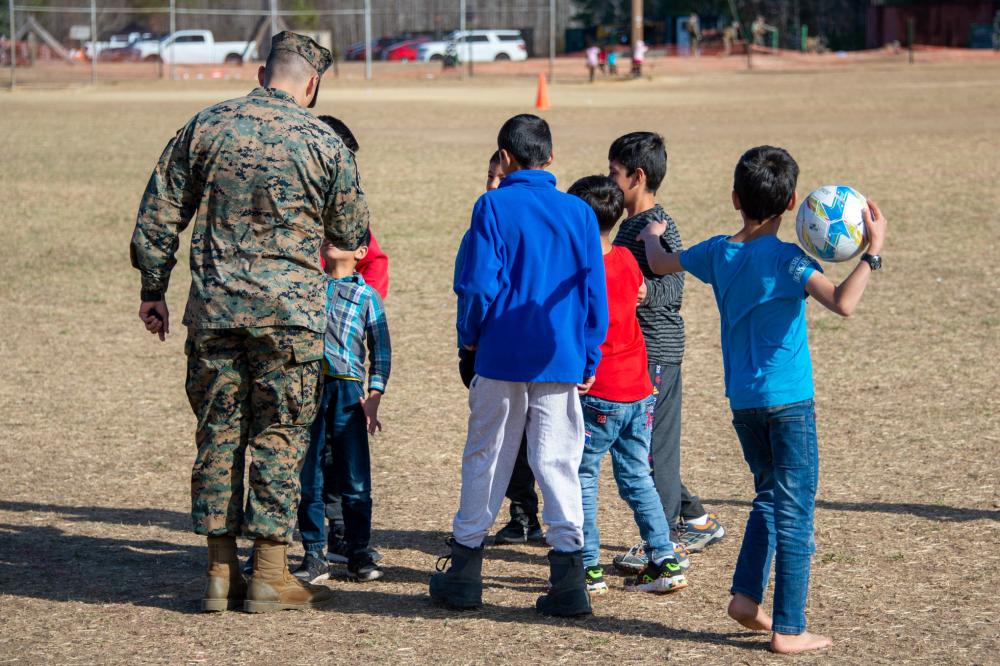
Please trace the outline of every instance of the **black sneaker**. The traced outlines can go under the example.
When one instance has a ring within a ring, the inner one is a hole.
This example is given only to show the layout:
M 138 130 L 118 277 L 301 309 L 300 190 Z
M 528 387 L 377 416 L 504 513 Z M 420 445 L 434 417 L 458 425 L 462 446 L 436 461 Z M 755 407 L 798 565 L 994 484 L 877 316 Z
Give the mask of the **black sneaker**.
M 602 595 L 608 592 L 608 587 L 604 579 L 604 572 L 602 567 L 600 565 L 585 568 L 585 577 L 588 593 L 595 595 Z
M 377 565 L 376 560 L 372 554 L 374 551 L 370 549 L 359 556 L 352 558 L 348 565 L 348 577 L 358 582 L 366 582 L 376 580 L 382 577 L 384 574 L 383 570 Z
M 321 554 L 312 552 L 306 552 L 301 564 L 293 573 L 295 577 L 307 583 L 313 584 L 319 582 L 329 579 L 329 566 L 324 560 Z
M 329 539 L 326 556 L 326 560 L 331 563 L 347 564 L 349 560 L 349 552 L 346 543 L 340 539 Z
M 647 562 L 646 566 L 636 576 L 625 581 L 625 590 L 630 591 L 639 591 L 657 594 L 664 594 L 674 592 L 688 587 L 688 582 L 681 567 L 675 558 L 669 556 L 658 565 L 651 561 Z
M 541 527 L 536 517 L 530 517 L 517 516 L 511 518 L 507 525 L 497 532 L 494 538 L 494 544 L 520 544 L 532 542 L 540 543 L 544 541 L 544 535 Z

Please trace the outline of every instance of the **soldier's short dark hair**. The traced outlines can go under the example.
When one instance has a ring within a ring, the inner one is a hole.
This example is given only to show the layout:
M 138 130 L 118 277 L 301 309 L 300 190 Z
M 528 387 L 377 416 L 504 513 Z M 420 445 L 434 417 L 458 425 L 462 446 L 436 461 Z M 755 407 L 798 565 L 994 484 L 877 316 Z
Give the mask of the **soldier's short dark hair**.
M 781 148 L 765 145 L 749 149 L 741 157 L 735 169 L 733 189 L 739 198 L 741 208 L 748 219 L 756 221 L 765 221 L 782 214 L 786 210 L 795 191 L 799 169 L 796 162 L 787 151 Z
M 653 194 L 657 191 L 666 175 L 667 167 L 667 154 L 662 136 L 652 132 L 640 131 L 624 135 L 615 140 L 610 147 L 608 157 L 609 161 L 617 161 L 626 168 L 630 176 L 634 174 L 635 170 L 641 168 L 646 176 L 646 189 Z
M 285 78 L 297 81 L 303 81 L 317 74 L 316 70 L 308 61 L 296 53 L 285 50 L 272 50 L 268 56 L 264 68 L 264 78 L 267 86 L 274 78 Z
M 341 140 L 348 149 L 355 153 L 359 151 L 359 146 L 355 136 L 342 120 L 330 115 L 321 115 L 317 118 L 328 125 Z
M 530 169 L 542 167 L 550 158 L 552 154 L 552 140 L 551 133 L 548 123 L 543 119 L 532 114 L 519 114 L 507 120 L 501 128 L 498 135 L 498 149 L 507 150 L 522 168 Z
M 599 175 L 594 175 L 581 178 L 571 185 L 567 192 L 582 199 L 594 210 L 601 231 L 612 229 L 621 216 L 624 206 L 624 194 L 616 183 L 607 176 Z

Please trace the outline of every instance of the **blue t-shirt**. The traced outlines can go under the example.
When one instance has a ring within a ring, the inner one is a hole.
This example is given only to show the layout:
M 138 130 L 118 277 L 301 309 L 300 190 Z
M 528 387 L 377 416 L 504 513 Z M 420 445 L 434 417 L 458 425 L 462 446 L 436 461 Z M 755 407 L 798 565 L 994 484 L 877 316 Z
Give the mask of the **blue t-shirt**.
M 712 286 L 720 313 L 722 349 L 725 373 L 726 394 L 733 410 L 789 404 L 812 398 L 814 391 L 805 317 L 806 282 L 814 271 L 823 269 L 796 245 L 783 242 L 774 236 L 765 236 L 746 243 L 730 242 L 727 236 L 716 236 L 694 246 L 678 255 L 682 266 L 691 275 Z

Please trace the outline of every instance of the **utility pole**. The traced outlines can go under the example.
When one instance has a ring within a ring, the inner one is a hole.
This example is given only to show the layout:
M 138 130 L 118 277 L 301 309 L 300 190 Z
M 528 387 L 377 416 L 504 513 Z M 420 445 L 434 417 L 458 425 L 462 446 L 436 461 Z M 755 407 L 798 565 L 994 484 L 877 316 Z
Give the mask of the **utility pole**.
M 365 0 L 364 7 L 364 20 L 365 42 L 365 76 L 366 80 L 372 80 L 372 45 L 371 22 L 371 0 Z
M 631 5 L 631 42 L 634 55 L 636 44 L 644 38 L 643 31 L 644 24 L 643 7 L 643 0 L 632 0 Z
M 550 0 L 549 7 L 549 72 L 548 76 L 550 84 L 554 79 L 555 45 L 555 35 L 556 19 L 555 15 L 556 9 L 556 4 L 555 0 Z
M 9 0 L 9 15 L 10 37 L 10 90 L 14 90 L 16 86 L 16 76 L 15 72 L 16 66 L 16 56 L 17 52 L 15 34 L 16 36 L 14 0 Z M 90 39 L 93 41 L 93 37 Z
M 168 66 L 168 79 L 172 81 L 175 77 L 175 50 L 174 46 L 176 41 L 173 37 L 176 33 L 176 0 L 170 0 L 169 28 L 171 37 L 170 54 Z M 160 72 L 162 78 L 162 62 L 163 58 L 161 53 Z
M 271 39 L 277 34 L 278 21 L 277 20 L 277 6 L 276 4 L 277 0 L 269 0 L 270 27 Z
M 92 45 L 91 66 L 91 81 L 92 85 L 97 84 L 97 62 L 99 55 L 97 49 L 97 30 L 96 7 L 96 0 L 91 0 L 90 7 L 90 28 Z

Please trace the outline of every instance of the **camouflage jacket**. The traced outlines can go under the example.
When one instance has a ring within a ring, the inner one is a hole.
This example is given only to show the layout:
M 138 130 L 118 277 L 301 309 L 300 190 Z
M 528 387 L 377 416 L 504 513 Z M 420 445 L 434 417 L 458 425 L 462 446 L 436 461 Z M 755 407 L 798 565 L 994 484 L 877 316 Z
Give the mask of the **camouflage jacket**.
M 140 205 L 130 248 L 132 265 L 141 272 L 143 300 L 157 300 L 166 291 L 181 233 L 195 217 L 190 250 L 191 286 L 183 323 L 197 329 L 273 326 L 302 326 L 321 333 L 325 328 L 325 277 L 318 260 L 323 233 L 340 247 L 356 247 L 368 227 L 368 213 L 353 154 L 328 127 L 283 90 L 258 88 L 246 96 L 217 104 L 198 113 L 169 142 L 151 176 Z

